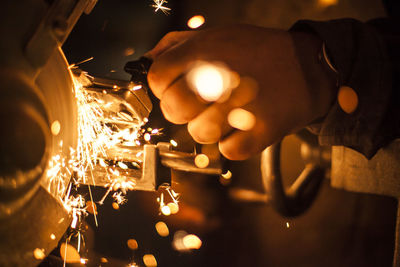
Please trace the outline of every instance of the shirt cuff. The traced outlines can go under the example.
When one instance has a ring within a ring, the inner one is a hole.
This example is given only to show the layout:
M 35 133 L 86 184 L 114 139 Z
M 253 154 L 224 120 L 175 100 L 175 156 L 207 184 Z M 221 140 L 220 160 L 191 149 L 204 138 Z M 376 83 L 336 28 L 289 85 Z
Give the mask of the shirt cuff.
M 323 22 L 304 20 L 298 22 L 289 30 L 308 32 L 317 35 L 325 44 L 330 59 L 338 72 L 338 87 L 347 86 L 354 90 L 358 98 L 357 108 L 349 114 L 342 109 L 337 99 L 324 119 L 319 128 L 318 138 L 321 145 L 342 145 L 353 149 L 363 154 L 368 158 L 372 158 L 379 148 L 383 147 L 395 138 L 396 132 L 393 128 L 393 122 L 388 121 L 389 112 L 392 101 L 391 97 L 393 80 L 391 63 L 387 51 L 386 44 L 376 30 L 369 25 L 353 19 L 342 19 Z

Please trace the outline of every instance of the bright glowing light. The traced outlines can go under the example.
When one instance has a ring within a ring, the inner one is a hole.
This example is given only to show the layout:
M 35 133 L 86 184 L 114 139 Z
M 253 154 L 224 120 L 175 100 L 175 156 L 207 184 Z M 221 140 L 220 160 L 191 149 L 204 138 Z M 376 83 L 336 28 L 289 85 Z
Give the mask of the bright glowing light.
M 170 140 L 171 145 L 175 147 L 179 146 L 178 145 L 178 143 L 174 140 Z
M 165 0 L 153 0 L 154 2 L 155 3 L 151 6 L 155 8 L 155 12 L 158 12 L 156 11 L 161 10 L 164 14 L 168 15 L 170 10 L 171 10 L 171 9 L 163 5 L 167 3 L 167 1 Z
M 149 254 L 145 254 L 143 257 L 143 261 L 146 266 L 149 267 L 155 267 L 157 266 L 157 262 L 155 257 L 153 256 L 155 255 Z
M 166 205 L 170 208 L 171 214 L 175 214 L 179 212 L 179 206 L 178 204 L 174 202 L 171 202 Z
M 50 237 L 51 240 L 55 240 L 56 238 L 57 237 L 53 234 L 51 234 Z
M 129 249 L 133 250 L 137 250 L 138 248 L 138 242 L 134 239 L 130 239 L 128 240 L 127 241 L 127 245 Z
M 42 249 L 36 248 L 33 252 L 34 258 L 38 260 L 43 260 L 45 257 L 46 256 L 44 252 L 44 249 Z
M 149 140 L 150 142 L 151 136 L 149 133 L 147 133 L 145 134 L 144 135 L 144 140 L 148 142 Z
M 318 4 L 322 7 L 327 7 L 331 6 L 336 5 L 338 4 L 338 0 L 318 0 Z
M 116 210 L 120 209 L 119 208 L 119 204 L 117 202 L 113 202 L 112 205 L 112 207 Z
M 224 91 L 224 86 L 223 77 L 221 73 L 218 68 L 211 64 L 204 64 L 194 68 L 194 69 L 189 72 L 188 78 L 194 88 L 200 96 L 205 100 L 211 102 L 218 100 L 222 95 Z
M 61 127 L 61 125 L 59 121 L 57 120 L 55 120 L 51 125 L 51 131 L 54 136 L 56 136 L 60 133 Z
M 202 242 L 200 238 L 193 234 L 190 234 L 183 237 L 183 245 L 188 249 L 200 249 L 201 245 L 202 247 Z
M 238 85 L 238 76 L 222 64 L 218 63 L 212 63 L 201 61 L 195 63 L 186 76 L 189 84 L 192 89 L 203 99 L 209 102 L 225 100 L 229 96 L 232 89 Z
M 289 228 L 290 226 L 289 222 L 286 222 L 286 227 Z
M 60 247 L 60 254 L 62 259 L 67 263 L 79 263 L 81 262 L 81 258 L 77 249 L 69 244 L 63 243 L 62 243 Z
M 209 164 L 210 161 L 209 160 L 208 156 L 204 154 L 200 154 L 196 155 L 196 156 L 194 160 L 194 164 L 195 162 L 196 167 L 201 168 L 206 168 Z
M 205 20 L 204 16 L 200 15 L 195 15 L 188 20 L 187 24 L 189 28 L 194 29 L 198 28 L 204 24 Z
M 126 56 L 130 56 L 134 54 L 135 53 L 135 49 L 131 47 L 129 47 L 124 50 L 124 55 Z
M 171 211 L 169 207 L 166 205 L 164 206 L 162 206 L 161 209 L 161 213 L 166 216 L 167 216 L 171 215 Z
M 157 232 L 160 236 L 165 237 L 169 235 L 169 231 L 168 227 L 164 222 L 160 221 L 161 222 L 157 222 L 155 226 Z
M 223 174 L 221 174 L 221 177 L 227 180 L 231 179 L 232 178 L 232 174 L 228 169 L 227 172 Z
M 240 130 L 244 131 L 248 131 L 252 129 L 255 125 L 256 121 L 256 118 L 253 113 L 252 113 L 241 108 L 236 108 L 231 111 L 228 115 L 228 123 L 233 127 Z

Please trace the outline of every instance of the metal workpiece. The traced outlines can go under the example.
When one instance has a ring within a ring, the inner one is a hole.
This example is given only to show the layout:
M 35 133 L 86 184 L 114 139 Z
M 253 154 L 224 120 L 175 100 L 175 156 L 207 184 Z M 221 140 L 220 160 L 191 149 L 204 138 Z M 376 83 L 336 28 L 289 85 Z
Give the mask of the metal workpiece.
M 74 72 L 78 79 L 83 85 L 86 91 L 91 93 L 97 99 L 108 104 L 106 105 L 102 105 L 104 112 L 104 119 L 106 123 L 120 124 L 125 122 L 128 125 L 135 124 L 140 126 L 145 123 L 152 109 L 152 103 L 145 89 L 140 85 L 132 82 L 87 76 L 83 73 L 78 75 L 76 69 Z
M 106 160 L 110 167 L 103 167 L 97 163 L 93 170 L 88 171 L 87 177 L 94 177 L 91 179 L 89 178 L 85 183 L 98 186 L 108 187 L 115 178 L 120 182 L 125 183 L 132 183 L 132 190 L 155 191 L 162 185 L 171 185 L 171 176 L 170 171 L 173 170 L 210 175 L 220 175 L 222 172 L 220 161 L 215 160 L 211 160 L 207 167 L 201 168 L 197 167 L 195 163 L 196 154 L 171 150 L 172 146 L 164 141 L 157 144 L 146 144 L 142 146 L 125 147 L 121 146 L 115 146 L 107 151 L 107 159 L 100 160 Z M 117 162 L 122 162 L 124 167 L 122 169 Z M 110 177 L 113 173 L 117 173 L 117 177 Z

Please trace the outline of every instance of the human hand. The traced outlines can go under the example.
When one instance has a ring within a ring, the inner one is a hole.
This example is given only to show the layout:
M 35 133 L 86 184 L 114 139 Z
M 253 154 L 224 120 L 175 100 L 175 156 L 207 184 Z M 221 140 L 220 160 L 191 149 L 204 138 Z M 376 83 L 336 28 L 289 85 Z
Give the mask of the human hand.
M 305 33 L 291 34 L 285 31 L 269 29 L 246 25 L 238 25 L 201 31 L 179 32 L 170 32 L 146 55 L 154 60 L 148 74 L 148 82 L 151 89 L 160 100 L 160 105 L 166 119 L 177 124 L 188 123 L 188 131 L 197 143 L 219 143 L 219 148 L 222 154 L 229 159 L 240 160 L 250 157 L 287 135 L 300 129 L 326 114 L 332 102 L 334 91 L 334 81 L 322 68 L 318 61 L 318 53 L 321 47 L 321 41 L 313 36 Z M 191 88 L 186 76 L 193 64 L 199 60 L 207 62 L 222 62 L 241 77 L 240 83 L 227 100 L 208 103 L 199 98 Z M 254 114 L 255 122 L 249 129 L 239 130 L 228 118 L 232 110 L 239 107 L 250 112 L 250 120 Z M 310 59 L 305 62 L 299 62 L 298 53 L 302 53 L 302 57 Z

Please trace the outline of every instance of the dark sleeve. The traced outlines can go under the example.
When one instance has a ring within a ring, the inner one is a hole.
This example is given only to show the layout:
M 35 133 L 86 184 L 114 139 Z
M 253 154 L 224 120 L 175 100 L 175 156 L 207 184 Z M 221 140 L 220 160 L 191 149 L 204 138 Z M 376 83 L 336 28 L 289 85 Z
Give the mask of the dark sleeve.
M 358 94 L 358 105 L 356 110 L 350 114 L 345 113 L 336 100 L 320 125 L 318 136 L 321 145 L 341 145 L 352 148 L 370 158 L 376 153 L 379 148 L 383 147 L 400 136 L 399 60 L 400 39 L 398 21 L 386 19 L 369 23 L 365 23 L 352 19 L 342 19 L 323 22 L 305 20 L 297 22 L 290 31 L 304 31 L 316 34 L 325 44 L 330 58 L 333 64 L 338 71 L 338 86 L 349 86 Z

